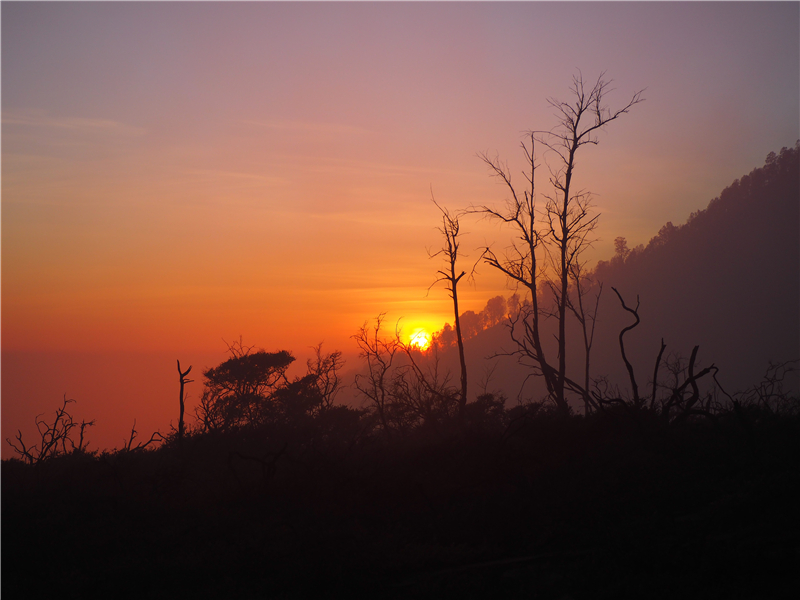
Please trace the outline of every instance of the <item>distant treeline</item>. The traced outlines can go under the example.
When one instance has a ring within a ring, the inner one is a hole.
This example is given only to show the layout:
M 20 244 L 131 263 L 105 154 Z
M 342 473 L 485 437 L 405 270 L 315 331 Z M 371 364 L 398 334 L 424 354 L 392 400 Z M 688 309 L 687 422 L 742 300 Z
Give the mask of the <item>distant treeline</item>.
M 685 264 L 683 260 L 730 251 L 740 247 L 756 255 L 762 251 L 753 244 L 766 238 L 785 236 L 798 243 L 798 222 L 790 220 L 792 208 L 796 215 L 800 204 L 800 141 L 792 148 L 784 148 L 777 154 L 770 152 L 763 167 L 757 168 L 725 188 L 719 196 L 711 200 L 707 208 L 691 213 L 686 223 L 676 226 L 668 221 L 647 244 L 628 249 L 624 238 L 618 238 L 617 253 L 611 260 L 598 262 L 595 273 L 602 281 L 624 265 L 633 274 L 651 270 L 661 270 L 669 264 Z M 792 256 L 770 256 L 771 262 L 791 267 Z M 723 234 L 737 229 L 743 233 L 731 239 Z

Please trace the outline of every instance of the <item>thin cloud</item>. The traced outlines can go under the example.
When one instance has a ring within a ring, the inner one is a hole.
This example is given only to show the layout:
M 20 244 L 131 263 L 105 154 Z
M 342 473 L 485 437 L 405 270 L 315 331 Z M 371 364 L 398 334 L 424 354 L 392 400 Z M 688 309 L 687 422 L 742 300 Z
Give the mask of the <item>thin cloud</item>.
M 194 179 L 199 177 L 207 181 L 214 181 L 231 180 L 238 181 L 243 183 L 247 182 L 257 184 L 272 185 L 283 184 L 287 183 L 286 178 L 255 173 L 208 169 L 192 169 L 184 172 Z
M 291 131 L 307 133 L 345 135 L 361 135 L 375 133 L 365 128 L 354 126 L 329 123 L 325 123 L 298 121 L 267 121 L 245 120 L 240 123 L 264 128 L 283 131 Z
M 114 120 L 79 117 L 55 117 L 47 115 L 44 111 L 3 111 L 1 123 L 5 126 L 13 126 L 46 128 L 79 133 L 94 133 L 130 137 L 145 135 L 146 130 L 142 128 L 128 125 Z
M 301 168 L 307 172 L 324 173 L 352 173 L 359 174 L 368 173 L 375 176 L 405 176 L 414 175 L 437 176 L 451 175 L 460 177 L 476 175 L 473 171 L 456 170 L 399 163 L 380 162 L 331 156 L 312 156 L 296 154 L 281 154 L 280 159 L 291 165 Z M 483 177 L 482 172 L 477 173 Z

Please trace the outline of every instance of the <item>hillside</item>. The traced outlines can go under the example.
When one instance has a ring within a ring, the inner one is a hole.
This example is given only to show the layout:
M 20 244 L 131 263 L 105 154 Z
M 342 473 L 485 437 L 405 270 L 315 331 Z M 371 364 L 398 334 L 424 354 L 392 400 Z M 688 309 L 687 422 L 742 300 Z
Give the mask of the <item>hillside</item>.
M 676 226 L 668 222 L 649 243 L 598 263 L 594 275 L 604 284 L 592 357 L 592 377 L 607 376 L 616 384 L 627 385 L 627 375 L 619 353 L 618 334 L 633 319 L 621 307 L 611 288 L 616 287 L 629 305 L 634 306 L 639 295 L 641 324 L 625 336 L 626 348 L 642 385 L 648 382 L 662 337 L 667 347 L 664 357 L 679 356 L 687 360 L 694 346 L 699 345 L 700 364 L 720 367 L 719 380 L 729 392 L 744 389 L 759 381 L 771 364 L 800 359 L 800 145 L 768 156 L 765 165 L 734 182 L 704 208 L 693 213 L 685 224 Z M 516 349 L 503 322 L 484 329 L 465 343 L 472 380 L 477 386 L 492 363 L 483 359 L 498 352 Z M 498 358 L 489 387 L 501 389 L 511 398 L 541 398 L 545 391 L 541 383 L 530 380 L 523 386 L 528 371 L 518 366 L 515 358 Z M 569 336 L 568 363 L 573 374 L 582 368 L 583 350 L 578 329 L 572 321 Z M 443 362 L 456 373 L 457 364 L 449 348 L 443 354 Z M 556 333 L 554 321 L 544 323 L 544 338 L 549 339 Z M 797 376 L 786 383 L 798 390 Z
M 598 265 L 596 275 L 609 288 L 614 285 L 631 304 L 638 293 L 641 300 L 642 325 L 631 336 L 631 348 L 645 355 L 645 363 L 651 364 L 662 336 L 670 349 L 688 355 L 694 345 L 699 345 L 706 363 L 714 362 L 721 370 L 721 379 L 734 389 L 750 385 L 760 377 L 770 360 L 781 362 L 800 358 L 800 146 L 767 156 L 766 164 L 731 184 L 703 210 L 693 213 L 685 224 L 678 226 L 667 223 L 647 246 Z M 614 335 L 619 320 L 601 321 L 601 335 Z M 605 308 L 619 309 L 609 295 Z

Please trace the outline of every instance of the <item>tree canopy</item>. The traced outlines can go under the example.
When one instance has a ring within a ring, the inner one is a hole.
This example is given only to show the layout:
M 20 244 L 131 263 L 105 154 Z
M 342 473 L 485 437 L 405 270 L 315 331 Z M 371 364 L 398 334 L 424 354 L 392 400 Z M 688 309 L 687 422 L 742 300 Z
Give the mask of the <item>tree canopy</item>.
M 272 353 L 261 350 L 254 352 L 240 348 L 231 348 L 233 356 L 218 366 L 204 371 L 206 389 L 201 402 L 203 420 L 206 427 L 219 428 L 262 423 L 269 412 L 272 397 L 281 382 L 285 382 L 285 372 L 295 359 L 290 352 L 284 350 Z

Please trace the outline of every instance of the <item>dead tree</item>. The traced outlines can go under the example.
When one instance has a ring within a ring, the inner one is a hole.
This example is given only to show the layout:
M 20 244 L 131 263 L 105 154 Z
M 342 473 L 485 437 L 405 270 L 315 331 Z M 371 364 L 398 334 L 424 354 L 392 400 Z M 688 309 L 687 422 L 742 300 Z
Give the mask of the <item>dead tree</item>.
M 184 396 L 184 392 L 185 384 L 194 381 L 186 378 L 192 369 L 191 365 L 184 373 L 181 369 L 180 362 L 178 359 L 177 365 L 180 381 L 180 390 L 179 397 L 180 407 L 179 418 L 178 437 L 179 441 L 182 441 L 184 434 L 185 427 L 184 422 L 184 413 L 185 409 Z
M 656 402 L 658 385 L 658 374 L 662 357 L 664 352 L 666 348 L 666 343 L 665 345 L 664 340 L 662 337 L 660 349 L 655 362 L 653 377 L 652 382 L 652 393 L 650 403 L 650 407 L 653 408 Z
M 508 168 L 496 158 L 481 154 L 480 158 L 489 166 L 491 173 L 504 183 L 512 196 L 503 211 L 484 206 L 470 209 L 512 227 L 516 239 L 503 256 L 499 256 L 490 248 L 484 248 L 484 261 L 506 275 L 515 285 L 524 287 L 531 296 L 531 308 L 511 323 L 512 337 L 518 348 L 515 354 L 532 366 L 535 374 L 543 377 L 550 397 L 560 411 L 569 412 L 566 390 L 580 394 L 585 400 L 589 397 L 587 389 L 567 376 L 567 362 L 566 323 L 571 275 L 582 252 L 591 244 L 598 217 L 591 213 L 590 195 L 584 191 L 575 191 L 574 178 L 577 152 L 583 146 L 598 143 L 597 134 L 601 128 L 628 112 L 632 106 L 642 101 L 641 91 L 634 94 L 629 102 L 618 109 L 610 110 L 603 104 L 609 85 L 602 73 L 591 89 L 587 91 L 580 73 L 573 78 L 572 99 L 568 102 L 550 99 L 549 103 L 557 111 L 558 125 L 550 131 L 529 131 L 530 145 L 522 144 L 526 162 L 525 176 L 529 187 L 520 194 L 512 183 Z M 545 147 L 549 154 L 555 155 L 555 165 L 549 164 L 549 182 L 553 192 L 543 195 L 543 206 L 536 206 L 534 178 L 536 167 L 533 150 L 537 143 Z M 556 361 L 546 355 L 541 338 L 541 323 L 543 316 L 554 315 L 558 325 Z M 540 306 L 539 294 L 544 284 L 551 288 L 556 304 L 552 310 Z
M 429 252 L 430 257 L 442 256 L 446 264 L 444 268 L 437 271 L 435 280 L 431 287 L 440 282 L 445 282 L 453 304 L 455 329 L 460 363 L 460 381 L 461 385 L 458 414 L 459 421 L 463 423 L 465 414 L 467 399 L 467 369 L 466 365 L 458 299 L 457 285 L 466 273 L 462 270 L 458 276 L 456 265 L 459 255 L 459 246 L 460 224 L 458 215 L 451 215 L 447 209 L 439 205 L 434 198 L 433 202 L 442 213 L 442 226 L 438 229 L 444 237 L 444 246 L 438 251 L 434 253 Z
M 573 280 L 575 300 L 568 296 L 567 301 L 568 307 L 580 324 L 584 348 L 584 377 L 583 384 L 584 414 L 589 414 L 591 407 L 591 400 L 589 392 L 591 383 L 590 370 L 591 352 L 594 341 L 594 336 L 600 300 L 603 289 L 603 283 L 593 281 L 585 272 L 585 264 L 577 260 L 570 269 L 570 274 Z M 594 306 L 584 303 L 584 297 L 596 286 L 597 292 L 594 299 Z
M 438 349 L 434 346 L 426 356 L 422 357 L 423 365 L 418 359 L 419 355 L 410 344 L 403 344 L 398 330 L 395 336 L 397 346 L 403 350 L 410 363 L 397 368 L 392 378 L 392 389 L 393 403 L 399 412 L 407 416 L 406 421 L 415 420 L 432 426 L 435 431 L 439 431 L 439 424 L 457 417 L 460 427 L 465 424 L 465 410 L 461 400 L 465 397 L 451 386 L 449 372 L 440 372 Z
M 600 129 L 629 111 L 632 106 L 642 101 L 642 91 L 635 93 L 629 102 L 621 108 L 612 111 L 602 104 L 610 82 L 604 80 L 604 74 L 600 75 L 591 90 L 586 91 L 581 73 L 573 77 L 572 93 L 573 99 L 568 102 L 550 99 L 549 104 L 557 111 L 559 122 L 555 129 L 535 134 L 537 141 L 557 156 L 556 166 L 549 166 L 550 183 L 554 190 L 553 195 L 546 195 L 545 213 L 547 217 L 548 239 L 554 250 L 552 254 L 554 270 L 558 325 L 558 365 L 555 394 L 558 402 L 565 402 L 564 391 L 566 380 L 566 316 L 570 270 L 581 253 L 592 241 L 591 237 L 597 225 L 598 215 L 591 215 L 590 195 L 584 191 L 575 191 L 573 183 L 577 151 L 583 146 L 598 143 L 597 134 Z
M 65 394 L 62 406 L 56 410 L 56 415 L 51 425 L 43 420 L 42 415 L 38 415 L 35 421 L 39 436 L 39 442 L 29 447 L 23 440 L 22 433 L 19 429 L 16 438 L 16 444 L 6 437 L 6 441 L 23 460 L 34 465 L 56 457 L 73 453 L 81 453 L 86 451 L 87 443 L 84 438 L 86 428 L 95 425 L 95 420 L 76 422 L 73 417 L 67 409 L 69 404 L 76 402 L 71 399 L 67 399 Z M 73 437 L 76 428 L 78 437 L 77 442 Z
M 640 304 L 638 294 L 636 307 L 633 309 L 627 306 L 622 297 L 616 288 L 611 287 L 619 299 L 623 309 L 633 315 L 636 321 L 633 324 L 623 328 L 620 332 L 619 337 L 619 344 L 622 358 L 628 372 L 633 396 L 634 408 L 641 408 L 641 400 L 639 396 L 638 387 L 633 368 L 626 355 L 624 344 L 624 334 L 633 329 L 640 324 L 640 319 L 638 312 Z M 657 365 L 655 373 L 657 375 Z M 659 360 L 661 355 L 659 353 Z
M 697 354 L 700 346 L 694 346 L 687 367 L 683 373 L 684 381 L 679 383 L 679 374 L 676 373 L 675 383 L 672 387 L 667 397 L 661 401 L 661 418 L 668 423 L 679 423 L 694 415 L 713 416 L 709 409 L 712 399 L 710 395 L 703 398 L 698 385 L 698 381 L 710 373 L 715 378 L 718 368 L 713 364 L 695 373 Z
M 699 346 L 694 346 L 687 367 L 679 357 L 666 361 L 669 369 L 673 375 L 673 383 L 661 386 L 658 385 L 658 375 L 662 357 L 666 347 L 663 339 L 656 359 L 653 373 L 652 392 L 649 407 L 645 407 L 645 401 L 640 395 L 633 367 L 626 354 L 624 340 L 625 334 L 640 324 L 640 318 L 638 312 L 640 304 L 638 295 L 636 308 L 628 307 L 618 289 L 612 287 L 620 302 L 623 309 L 634 316 L 635 322 L 621 329 L 619 336 L 619 344 L 622 359 L 626 367 L 630 381 L 632 398 L 624 399 L 615 386 L 611 386 L 604 380 L 598 380 L 591 394 L 593 407 L 603 411 L 610 406 L 619 406 L 631 413 L 639 413 L 645 409 L 659 416 L 665 424 L 677 424 L 694 415 L 700 415 L 714 419 L 715 406 L 713 397 L 710 393 L 703 397 L 698 382 L 710 373 L 715 382 L 718 369 L 714 364 L 695 372 L 697 357 Z M 659 386 L 668 391 L 667 395 L 659 399 L 657 395 Z
M 542 375 L 551 398 L 555 393 L 555 371 L 546 357 L 541 339 L 541 327 L 542 311 L 540 307 L 540 291 L 544 275 L 542 266 L 544 249 L 543 240 L 537 220 L 537 212 L 534 177 L 536 168 L 533 151 L 535 140 L 531 133 L 529 148 L 524 141 L 521 145 L 530 169 L 525 175 L 529 188 L 519 193 L 512 182 L 508 167 L 496 158 L 492 159 L 485 154 L 478 154 L 490 169 L 492 176 L 497 177 L 507 188 L 511 196 L 504 209 L 495 209 L 487 205 L 471 208 L 470 212 L 477 213 L 511 227 L 517 240 L 500 256 L 489 245 L 483 249 L 482 258 L 485 263 L 504 274 L 510 282 L 525 289 L 530 297 L 530 304 L 523 304 L 517 314 L 510 318 L 511 337 L 518 349 L 510 354 L 516 354 L 520 361 L 530 367 L 536 375 Z
M 385 435 L 391 438 L 391 429 L 389 421 L 392 398 L 390 389 L 392 364 L 400 347 L 395 340 L 381 339 L 381 327 L 386 313 L 381 313 L 376 319 L 375 326 L 371 329 L 366 321 L 356 335 L 352 336 L 359 348 L 360 352 L 359 356 L 367 362 L 367 374 L 357 374 L 355 378 L 355 386 L 370 402 L 377 415 Z
M 128 441 L 123 440 L 123 446 L 120 452 L 133 452 L 148 449 L 146 448 L 152 444 L 160 443 L 164 441 L 164 436 L 159 431 L 155 431 L 147 442 L 140 442 L 135 446 L 132 444 L 138 435 L 138 431 L 135 429 L 136 421 L 135 418 Z
M 342 352 L 337 350 L 326 355 L 322 355 L 322 344 L 313 347 L 314 353 L 314 359 L 307 359 L 307 374 L 314 378 L 314 385 L 318 392 L 321 400 L 320 411 L 331 408 L 341 386 L 341 378 L 339 374 L 345 363 L 342 357 Z

